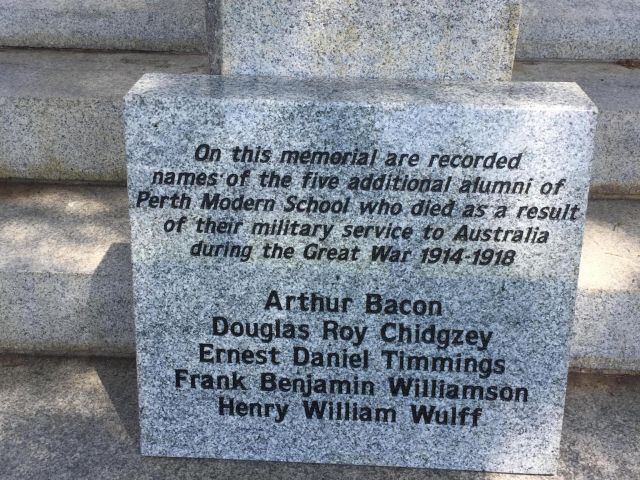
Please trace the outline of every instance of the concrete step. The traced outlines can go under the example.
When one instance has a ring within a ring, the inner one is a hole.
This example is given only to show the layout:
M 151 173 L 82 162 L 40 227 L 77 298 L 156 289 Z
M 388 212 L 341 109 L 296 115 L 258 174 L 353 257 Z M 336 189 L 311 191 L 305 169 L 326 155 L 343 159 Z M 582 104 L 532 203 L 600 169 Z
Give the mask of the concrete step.
M 0 51 L 0 103 L 3 120 L 0 124 L 0 178 L 15 178 L 60 181 L 100 181 L 125 183 L 126 177 L 122 125 L 121 98 L 143 73 L 152 71 L 169 72 L 207 72 L 207 58 L 199 55 L 64 52 L 45 50 L 9 50 Z M 596 102 L 601 111 L 592 179 L 592 195 L 613 195 L 640 194 L 640 70 L 613 64 L 587 63 L 530 62 L 516 64 L 515 80 L 548 81 L 577 81 Z
M 0 477 L 7 480 L 94 479 L 179 479 L 231 478 L 235 479 L 378 480 L 393 478 L 409 480 L 537 480 L 539 476 L 367 467 L 168 458 L 144 458 L 140 456 L 135 364 L 133 360 L 105 358 L 100 359 L 6 356 L 0 358 Z M 571 374 L 569 378 L 562 435 L 558 475 L 545 477 L 550 480 L 631 480 L 640 478 L 637 446 L 640 442 L 640 431 L 637 422 L 640 417 L 640 376 Z
M 120 187 L 72 186 L 5 184 L 0 187 L 0 276 L 0 353 L 38 353 L 130 356 L 134 354 L 134 336 L 129 235 L 126 190 Z M 577 302 L 571 365 L 576 368 L 604 371 L 640 371 L 640 330 L 636 327 L 640 316 L 640 201 L 620 200 L 592 200 L 589 207 Z
M 545 61 L 545 62 L 516 62 L 514 69 L 513 79 L 517 81 L 544 81 L 577 82 L 596 104 L 599 110 L 591 184 L 591 195 L 640 194 L 640 67 L 627 67 L 613 63 Z
M 205 25 L 204 0 L 2 0 L 0 20 L 0 46 L 90 49 L 113 49 L 159 51 L 205 52 Z
M 521 59 L 557 59 L 614 61 L 624 59 L 640 59 L 640 0 L 616 0 L 612 1 L 592 0 L 523 0 L 523 7 L 516 58 Z
M 46 50 L 26 50 L 6 49 L 0 52 L 0 178 L 20 178 L 73 181 L 97 181 L 126 182 L 126 168 L 123 139 L 122 98 L 130 88 L 143 74 L 151 71 L 179 73 L 206 72 L 206 57 L 198 55 L 66 52 Z

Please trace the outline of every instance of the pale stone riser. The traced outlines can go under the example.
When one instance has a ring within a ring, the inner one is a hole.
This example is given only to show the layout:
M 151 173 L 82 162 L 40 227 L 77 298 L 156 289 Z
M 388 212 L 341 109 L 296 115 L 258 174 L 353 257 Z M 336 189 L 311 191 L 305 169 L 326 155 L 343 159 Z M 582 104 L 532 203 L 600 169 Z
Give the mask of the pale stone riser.
M 591 0 L 522 0 L 523 8 L 516 57 L 518 59 L 554 59 L 615 61 L 625 59 L 640 60 L 640 2 L 636 0 L 619 0 L 613 1 Z

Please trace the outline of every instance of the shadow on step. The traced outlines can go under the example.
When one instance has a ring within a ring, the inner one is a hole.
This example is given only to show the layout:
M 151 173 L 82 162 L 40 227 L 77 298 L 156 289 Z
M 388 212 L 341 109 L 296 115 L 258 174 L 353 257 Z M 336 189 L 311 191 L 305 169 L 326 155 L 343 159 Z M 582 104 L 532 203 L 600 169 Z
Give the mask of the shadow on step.
M 131 244 L 122 242 L 111 244 L 105 253 L 91 278 L 88 294 L 85 303 L 79 305 L 75 318 L 88 320 L 85 328 L 90 329 L 88 338 L 95 342 L 90 351 L 100 354 L 130 356 L 135 355 L 135 337 L 132 276 L 131 265 Z
M 92 362 L 96 372 L 117 414 L 122 425 L 133 443 L 138 444 L 140 436 L 138 417 L 138 405 L 136 375 L 136 369 L 134 360 L 126 359 L 94 359 Z

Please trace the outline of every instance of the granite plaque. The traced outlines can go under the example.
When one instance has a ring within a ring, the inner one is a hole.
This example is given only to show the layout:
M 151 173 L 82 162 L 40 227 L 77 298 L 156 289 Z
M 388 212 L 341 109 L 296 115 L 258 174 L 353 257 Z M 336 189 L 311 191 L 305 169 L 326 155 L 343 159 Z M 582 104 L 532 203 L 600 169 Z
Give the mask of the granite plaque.
M 377 465 L 552 474 L 558 454 L 566 383 L 568 350 L 588 189 L 595 107 L 575 83 L 531 83 L 463 85 L 426 85 L 402 82 L 269 79 L 148 74 L 126 96 L 125 109 L 135 302 L 142 453 L 150 455 Z

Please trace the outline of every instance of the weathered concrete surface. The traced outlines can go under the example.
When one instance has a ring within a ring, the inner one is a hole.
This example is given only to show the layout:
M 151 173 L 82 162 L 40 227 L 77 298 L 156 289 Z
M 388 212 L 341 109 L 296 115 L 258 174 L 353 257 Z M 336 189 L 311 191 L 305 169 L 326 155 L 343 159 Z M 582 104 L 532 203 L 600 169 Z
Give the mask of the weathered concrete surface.
M 203 0 L 2 0 L 0 20 L 0 46 L 62 48 L 107 49 L 201 52 L 205 52 L 205 21 Z
M 428 470 L 277 463 L 157 458 L 143 458 L 139 453 L 135 363 L 130 359 L 70 359 L 43 357 L 6 356 L 0 359 L 0 477 L 7 480 L 59 480 L 84 478 L 107 479 L 135 478 L 140 480 L 233 478 L 238 479 L 274 479 L 336 480 L 344 478 L 374 480 L 535 480 L 542 477 Z M 572 374 L 569 379 L 561 444 L 560 468 L 556 476 L 544 477 L 553 480 L 630 480 L 640 478 L 640 465 L 637 448 L 640 441 L 640 432 L 637 421 L 640 416 L 640 376 L 604 376 Z
M 640 69 L 638 64 L 635 68 L 609 63 L 571 62 L 517 62 L 514 69 L 513 79 L 517 81 L 552 81 L 577 82 L 598 107 L 599 113 L 592 170 L 591 195 L 610 194 L 640 194 Z
M 130 247 L 126 192 L 125 188 L 39 185 L 0 184 L 0 324 L 0 352 L 108 355 L 133 356 L 135 351 L 132 303 Z M 574 368 L 640 371 L 640 333 L 636 326 L 640 317 L 640 201 L 590 201 L 581 264 L 571 364 Z
M 516 55 L 518 59 L 545 59 L 599 60 L 640 59 L 640 2 L 636 0 L 615 0 L 611 1 L 593 0 L 523 0 L 523 9 Z
M 206 58 L 198 55 L 145 54 L 127 53 L 94 53 L 18 50 L 0 50 L 0 178 L 23 178 L 49 180 L 73 180 L 123 182 L 127 179 L 124 154 L 122 111 L 122 98 L 139 77 L 149 71 L 180 73 L 203 72 L 206 68 Z

